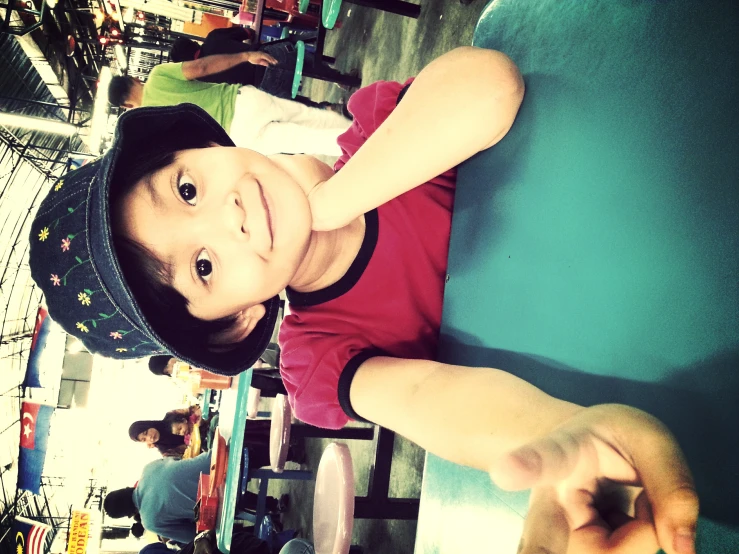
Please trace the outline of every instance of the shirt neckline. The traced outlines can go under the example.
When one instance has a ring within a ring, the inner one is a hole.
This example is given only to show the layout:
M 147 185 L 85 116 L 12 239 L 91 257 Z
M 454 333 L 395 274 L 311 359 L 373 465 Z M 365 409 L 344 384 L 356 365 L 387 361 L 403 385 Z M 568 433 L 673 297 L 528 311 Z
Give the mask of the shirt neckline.
M 337 298 L 348 292 L 360 279 L 368 265 L 377 243 L 379 234 L 379 220 L 376 208 L 365 214 L 365 233 L 361 246 L 357 255 L 347 271 L 338 281 L 320 290 L 308 292 L 299 292 L 287 287 L 286 292 L 289 303 L 297 307 L 305 307 L 318 305 Z

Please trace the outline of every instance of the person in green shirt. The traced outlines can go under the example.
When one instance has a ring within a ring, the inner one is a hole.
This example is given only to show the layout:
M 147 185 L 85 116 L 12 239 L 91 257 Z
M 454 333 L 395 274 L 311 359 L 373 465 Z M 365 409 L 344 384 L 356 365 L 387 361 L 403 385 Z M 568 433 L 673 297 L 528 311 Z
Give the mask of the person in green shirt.
M 110 103 L 116 106 L 130 109 L 142 106 L 170 106 L 185 103 L 195 104 L 207 111 L 229 134 L 236 145 L 267 155 L 282 153 L 293 154 L 302 153 L 315 155 L 338 156 L 342 153 L 335 139 L 350 126 L 351 122 L 341 115 L 327 110 L 309 107 L 293 101 L 275 97 L 252 86 L 241 86 L 233 84 L 205 82 L 198 80 L 244 63 L 266 66 L 274 65 L 277 61 L 266 52 L 251 51 L 231 54 L 216 55 L 185 62 L 160 64 L 152 70 L 146 83 L 127 75 L 112 78 L 108 94 Z

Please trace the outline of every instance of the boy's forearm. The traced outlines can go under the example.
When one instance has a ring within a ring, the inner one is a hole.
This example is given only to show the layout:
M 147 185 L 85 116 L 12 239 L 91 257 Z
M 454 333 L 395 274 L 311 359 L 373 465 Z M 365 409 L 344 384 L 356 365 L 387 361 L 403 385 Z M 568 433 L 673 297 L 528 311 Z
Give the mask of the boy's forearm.
M 392 429 L 437 455 L 454 462 L 487 471 L 506 453 L 546 434 L 566 421 L 583 408 L 551 397 L 532 385 L 506 372 L 488 368 L 470 368 L 420 360 L 397 360 L 390 358 L 373 358 L 364 363 L 353 380 L 351 391 L 352 406 L 361 415 L 378 424 Z
M 431 179 L 499 141 L 510 129 L 523 97 L 523 81 L 514 63 L 502 53 L 470 47 L 455 50 L 439 58 L 421 71 L 398 106 L 338 174 L 314 192 L 339 212 L 344 205 L 356 208 L 354 218 Z
M 208 56 L 192 61 L 183 62 L 182 69 L 184 77 L 189 80 L 194 80 L 228 70 L 235 66 L 248 61 L 249 52 L 239 52 L 239 53 Z

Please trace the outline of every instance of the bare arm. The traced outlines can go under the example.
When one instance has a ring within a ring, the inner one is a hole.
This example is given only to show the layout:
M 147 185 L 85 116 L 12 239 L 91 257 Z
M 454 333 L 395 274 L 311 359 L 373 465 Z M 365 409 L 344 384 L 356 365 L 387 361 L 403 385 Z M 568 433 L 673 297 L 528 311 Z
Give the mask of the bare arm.
M 225 71 L 242 63 L 251 63 L 257 65 L 267 66 L 276 64 L 278 62 L 271 56 L 263 52 L 255 51 L 250 51 L 231 54 L 226 54 L 207 56 L 196 60 L 183 62 L 182 67 L 183 76 L 188 80 L 196 80 L 200 78 Z
M 545 434 L 574 415 L 581 407 L 551 397 L 528 383 L 508 373 L 493 369 L 456 366 L 425 360 L 411 360 L 376 356 L 361 364 L 351 385 L 350 398 L 354 410 L 364 418 L 398 432 L 428 450 L 450 461 L 487 471 L 508 452 Z M 452 407 L 449 411 L 441 408 L 445 405 Z
M 654 552 L 660 547 L 669 554 L 694 554 L 694 540 L 698 514 L 698 499 L 688 465 L 674 437 L 660 421 L 640 410 L 621 405 L 603 405 L 584 408 L 554 398 L 509 373 L 492 369 L 455 366 L 429 361 L 376 357 L 363 362 L 352 381 L 350 392 L 352 407 L 360 416 L 402 434 L 433 453 L 457 463 L 487 471 L 499 486 L 511 490 L 534 488 L 519 552 L 526 554 L 548 551 L 557 554 L 643 552 Z M 625 511 L 619 524 L 614 516 L 607 521 L 597 511 L 597 499 L 612 486 L 639 486 L 644 489 L 635 502 L 635 514 Z
M 431 179 L 501 140 L 511 127 L 523 98 L 524 88 L 523 80 L 514 63 L 501 52 L 470 47 L 456 49 L 440 57 L 421 71 L 398 106 L 352 158 L 337 174 L 311 191 L 310 198 L 315 230 L 327 230 L 342 227 L 360 215 Z

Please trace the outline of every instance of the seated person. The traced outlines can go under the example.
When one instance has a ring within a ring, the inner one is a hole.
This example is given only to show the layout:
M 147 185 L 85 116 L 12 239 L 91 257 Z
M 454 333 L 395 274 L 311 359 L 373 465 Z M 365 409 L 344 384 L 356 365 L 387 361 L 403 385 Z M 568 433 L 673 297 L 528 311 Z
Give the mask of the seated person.
M 269 66 L 276 64 L 277 60 L 266 53 L 250 51 L 231 54 L 215 55 L 180 63 L 164 63 L 153 68 L 145 83 L 131 76 L 117 76 L 112 78 L 108 91 L 109 102 L 115 106 L 126 108 L 154 106 L 174 106 L 184 103 L 197 104 L 219 123 L 237 145 L 254 150 L 266 155 L 280 153 L 292 154 L 299 153 L 332 156 L 339 156 L 341 151 L 336 142 L 337 137 L 349 127 L 350 121 L 341 115 L 330 111 L 307 106 L 263 92 L 255 87 L 221 83 L 205 83 L 201 79 L 244 63 Z
M 146 530 L 184 544 L 191 542 L 196 537 L 195 514 L 194 509 L 197 499 L 197 492 L 200 473 L 210 474 L 210 454 L 205 453 L 188 460 L 177 460 L 170 457 L 151 462 L 145 466 L 135 488 L 129 487 L 109 492 L 102 503 L 107 516 L 113 518 L 133 517 L 138 519 Z M 274 497 L 267 497 L 267 509 L 277 514 L 287 503 L 287 497 L 278 502 Z M 247 492 L 239 509 L 254 509 L 256 505 L 257 495 Z
M 292 87 L 297 56 L 295 47 L 290 40 L 261 44 L 258 51 L 266 52 L 278 61 L 277 65 L 265 66 L 243 63 L 222 72 L 205 76 L 198 80 L 215 83 L 225 83 L 254 86 L 259 89 L 280 98 L 292 99 Z M 202 46 L 190 39 L 182 37 L 175 40 L 170 51 L 170 61 L 175 62 L 190 61 L 214 55 L 254 51 L 250 44 L 254 32 L 250 29 L 238 26 L 228 28 L 216 29 L 207 34 Z M 298 96 L 293 99 L 308 106 L 321 107 L 304 96 Z M 311 63 L 309 58 L 304 63 Z
M 254 365 L 254 370 L 261 370 L 253 372 L 251 387 L 261 390 L 260 391 L 261 396 L 266 397 L 273 397 L 277 394 L 287 395 L 281 376 L 278 370 L 272 368 L 279 368 L 279 350 L 277 345 L 273 345 L 265 351 L 260 358 Z M 155 375 L 161 376 L 166 375 L 171 377 L 173 374 L 173 370 L 178 360 L 170 356 L 163 355 L 149 357 L 148 368 Z
M 163 420 L 140 420 L 133 422 L 129 428 L 129 437 L 135 442 L 146 444 L 148 448 L 156 448 L 165 457 L 171 457 L 182 458 L 187 446 L 182 435 L 172 433 L 171 425 Z
M 208 450 L 206 438 L 209 434 L 209 425 L 217 426 L 217 419 L 206 421 L 199 417 L 200 413 L 199 406 L 188 409 L 169 411 L 162 420 L 149 420 L 135 421 L 129 428 L 129 437 L 135 442 L 145 444 L 150 448 L 157 448 L 164 457 L 182 457 L 186 452 L 193 429 L 198 425 L 201 439 L 201 450 Z M 267 420 L 249 420 L 244 433 L 244 447 L 249 451 L 249 469 L 253 470 L 270 465 L 270 455 L 269 451 L 271 422 Z M 300 464 L 305 463 L 306 455 L 302 440 L 289 447 L 287 460 Z

